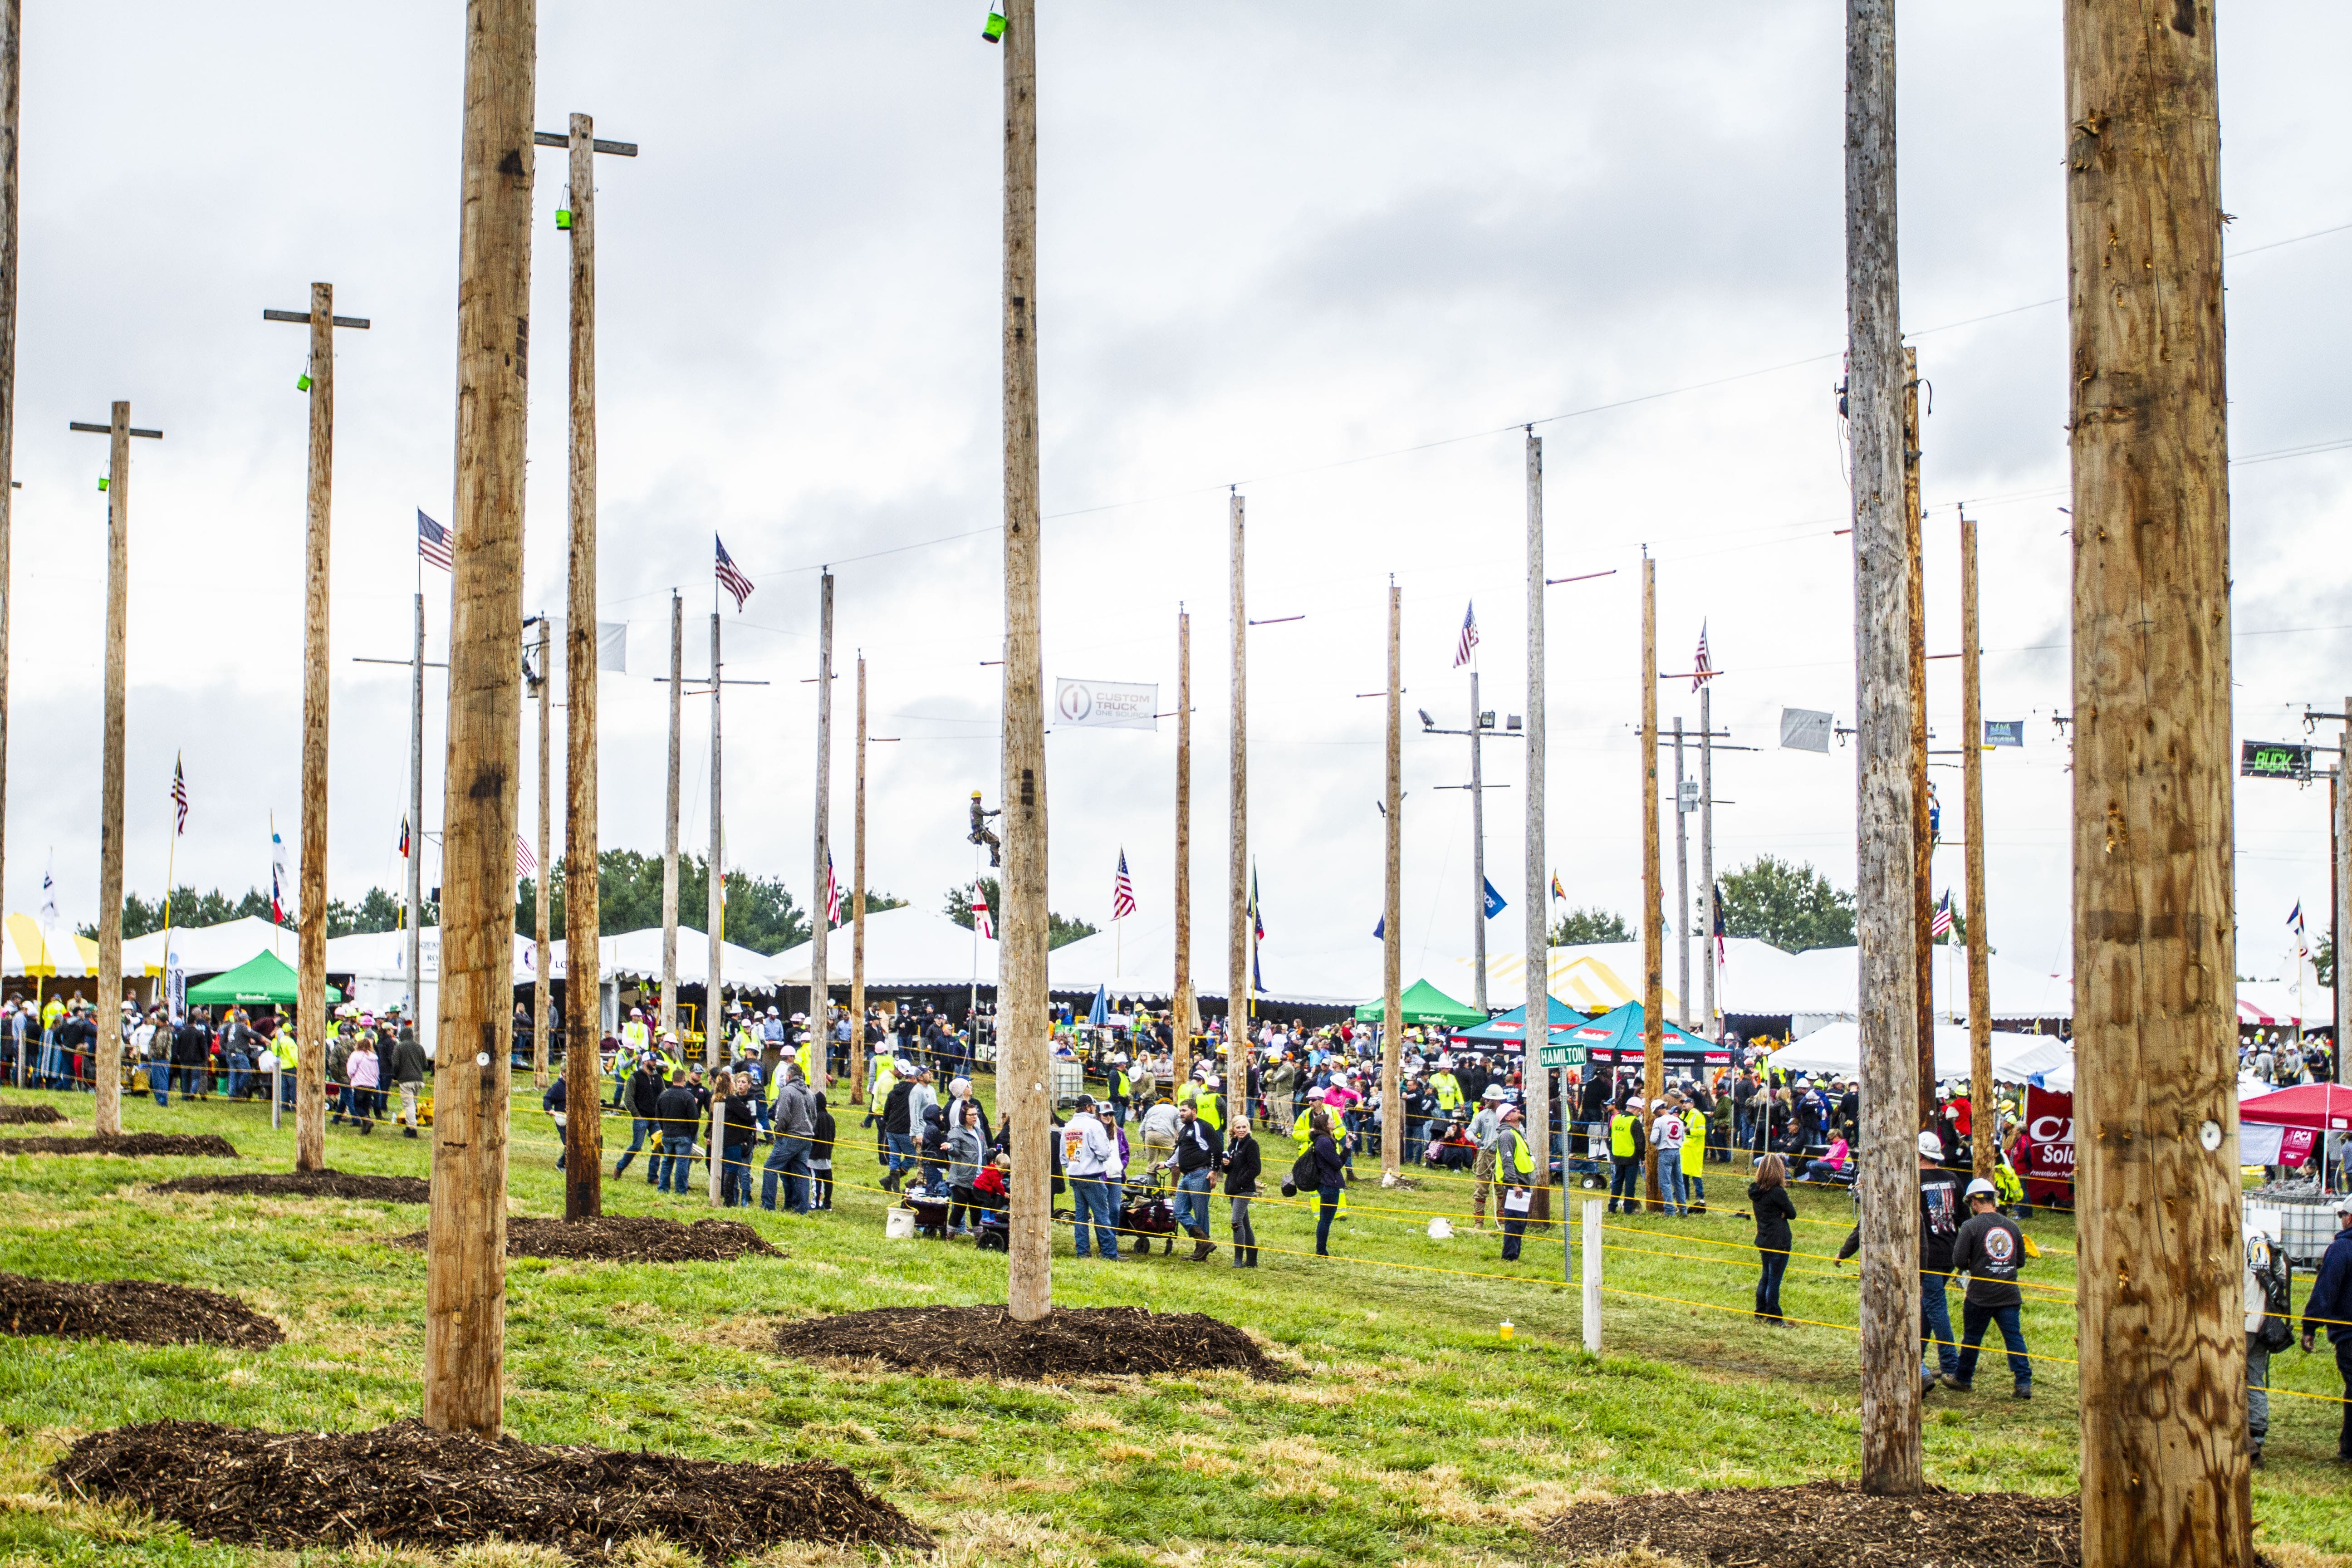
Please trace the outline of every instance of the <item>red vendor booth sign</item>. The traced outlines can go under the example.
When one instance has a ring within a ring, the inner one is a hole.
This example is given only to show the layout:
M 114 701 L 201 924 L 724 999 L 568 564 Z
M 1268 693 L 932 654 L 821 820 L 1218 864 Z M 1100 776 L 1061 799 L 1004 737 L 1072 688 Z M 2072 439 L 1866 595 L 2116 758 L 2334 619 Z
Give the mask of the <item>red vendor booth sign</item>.
M 2024 1121 L 2020 1139 L 2018 1165 L 2027 1202 L 2037 1206 L 2073 1207 L 2074 1192 L 2075 1157 L 2073 1096 L 2030 1085 L 2026 1091 Z

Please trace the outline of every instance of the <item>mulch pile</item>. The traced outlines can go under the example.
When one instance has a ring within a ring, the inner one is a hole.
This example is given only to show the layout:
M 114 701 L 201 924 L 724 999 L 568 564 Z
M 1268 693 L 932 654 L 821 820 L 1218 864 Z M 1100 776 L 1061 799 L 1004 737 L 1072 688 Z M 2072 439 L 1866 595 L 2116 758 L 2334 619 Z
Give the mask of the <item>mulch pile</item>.
M 576 1559 L 597 1560 L 631 1536 L 659 1535 L 717 1563 L 789 1540 L 929 1549 L 936 1543 L 888 1502 L 871 1495 L 845 1468 L 819 1460 L 782 1467 L 698 1460 L 576 1446 L 552 1447 L 437 1432 L 413 1419 L 375 1430 L 344 1434 L 278 1434 L 198 1422 L 163 1421 L 99 1432 L 78 1441 L 50 1472 L 60 1487 L 80 1496 L 121 1499 L 208 1540 L 293 1548 L 358 1540 L 445 1549 L 497 1537 L 552 1547 Z
M 45 1103 L 0 1103 L 0 1125 L 44 1124 L 62 1122 L 66 1120 L 55 1107 Z
M 1570 1562 L 1622 1552 L 1637 1546 L 1706 1568 L 1762 1564 L 1774 1568 L 2073 1568 L 2082 1563 L 2079 1499 L 1998 1492 L 1953 1492 L 1936 1488 L 1916 1497 L 1868 1497 L 1850 1483 L 1819 1482 L 1798 1486 L 1639 1494 L 1573 1506 L 1538 1532 L 1539 1541 Z
M 547 1258 L 643 1262 L 733 1261 L 747 1256 L 783 1256 L 750 1225 L 738 1221 L 708 1218 L 689 1225 L 659 1216 L 604 1216 L 582 1221 L 511 1217 L 507 1222 L 507 1256 Z M 426 1245 L 429 1233 L 420 1232 L 398 1238 L 394 1244 L 420 1250 Z
M 909 1371 L 1013 1379 L 1178 1372 L 1233 1368 L 1264 1381 L 1286 1381 L 1294 1373 L 1267 1357 L 1242 1330 L 1198 1313 L 1160 1313 L 1134 1308 L 1057 1309 L 1038 1323 L 1015 1322 L 1005 1309 L 983 1305 L 879 1309 L 791 1321 L 779 1326 L 774 1343 L 785 1354 L 807 1358 L 873 1359 Z
M 0 1139 L 0 1154 L 103 1154 L 131 1157 L 166 1157 L 171 1156 L 238 1158 L 236 1150 L 223 1137 L 212 1134 L 137 1133 L 107 1137 L 43 1137 Z
M 0 1272 L 0 1320 L 8 1333 L 78 1339 L 110 1339 L 148 1343 L 213 1343 L 240 1349 L 263 1349 L 281 1342 L 285 1336 L 277 1321 L 252 1312 L 237 1299 L 205 1289 L 154 1281 L 126 1279 L 93 1283 L 41 1279 Z
M 245 1174 L 196 1174 L 155 1184 L 152 1190 L 163 1193 L 271 1196 L 333 1197 L 419 1204 L 430 1202 L 430 1183 L 424 1178 L 324 1171 Z

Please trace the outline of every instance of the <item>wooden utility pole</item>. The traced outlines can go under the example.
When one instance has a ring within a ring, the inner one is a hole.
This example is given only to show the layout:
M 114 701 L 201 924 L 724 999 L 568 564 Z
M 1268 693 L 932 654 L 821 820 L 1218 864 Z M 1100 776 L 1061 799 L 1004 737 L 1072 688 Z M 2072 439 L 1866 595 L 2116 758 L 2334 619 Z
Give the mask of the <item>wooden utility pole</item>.
M 572 113 L 566 133 L 533 132 L 534 144 L 567 149 L 569 187 L 566 220 L 572 242 L 569 297 L 569 545 L 566 641 L 567 727 L 566 881 L 567 1010 L 565 1168 L 567 1220 L 601 1215 L 601 1026 L 598 729 L 596 313 L 594 154 L 636 155 L 635 144 L 597 141 L 591 115 Z
M 307 462 L 301 839 L 298 936 L 296 1120 L 298 1171 L 324 1169 L 325 1101 L 327 887 L 330 688 L 328 671 L 334 368 L 333 331 L 337 326 L 366 330 L 367 320 L 333 315 L 331 283 L 313 282 L 309 311 L 264 310 L 264 320 L 308 325 L 310 336 L 308 371 L 299 381 L 310 398 Z
M 674 1033 L 677 1027 L 677 944 L 679 912 L 679 827 L 681 805 L 683 660 L 682 596 L 673 589 L 671 621 L 667 807 L 662 912 L 663 931 L 663 972 L 658 1026 L 662 1034 Z
M 851 1040 L 849 1060 L 851 1104 L 864 1104 L 865 1034 L 866 1023 L 865 950 L 866 885 L 866 833 L 867 721 L 866 668 L 861 648 L 856 658 L 856 729 L 852 900 L 852 968 L 850 1005 Z
M 1192 705 L 1190 689 L 1190 616 L 1181 606 L 1178 620 L 1179 663 L 1177 759 L 1175 790 L 1174 944 L 1172 1070 L 1179 1085 L 1188 1073 L 1192 1041 L 1199 1027 L 1197 998 L 1192 970 L 1191 892 L 1191 773 Z
M 1382 917 L 1383 964 L 1382 1106 L 1401 1107 L 1401 1058 L 1404 1024 L 1402 1005 L 1401 813 L 1401 589 L 1391 577 L 1389 589 L 1389 631 L 1385 747 L 1385 791 L 1382 805 L 1385 850 L 1383 913 Z M 1404 1117 L 1391 1111 L 1383 1114 L 1382 1173 L 1384 1185 L 1401 1176 Z
M 724 847 L 721 776 L 722 748 L 721 698 L 723 680 L 720 614 L 717 606 L 717 585 L 710 626 L 711 699 L 709 775 L 710 788 L 706 903 L 707 947 L 706 994 L 702 1016 L 706 1072 L 714 1074 L 719 1064 L 724 1029 L 723 976 L 722 972 L 724 912 Z M 715 1207 L 719 1200 L 718 1161 L 709 1162 L 709 1199 Z
M 1050 1150 L 1046 875 L 1047 833 L 1041 632 L 1042 545 L 1039 493 L 1036 275 L 1036 0 L 1003 0 L 1003 344 L 1005 621 L 1002 789 L 1003 834 L 999 1002 L 1000 1113 L 1011 1122 L 1013 1166 L 1007 1289 L 1009 1313 L 1016 1321 L 1039 1321 L 1051 1312 Z
M 813 1046 L 811 1058 L 814 1085 L 821 1090 L 830 1036 L 828 946 L 830 919 L 828 889 L 833 884 L 829 842 L 831 683 L 833 677 L 834 578 L 828 567 L 820 574 L 820 624 L 813 848 L 811 982 L 807 1016 Z
M 1541 1066 L 1541 1051 L 1549 1039 L 1549 932 L 1545 826 L 1546 774 L 1545 723 L 1546 626 L 1542 442 L 1528 427 L 1525 434 L 1524 469 L 1526 513 L 1527 630 L 1526 756 L 1522 921 L 1526 1022 L 1523 1037 L 1523 1131 L 1538 1163 L 1531 1220 L 1549 1219 L 1549 1072 Z M 1565 1130 L 1570 1113 L 1564 1097 L 1559 1117 Z M 1391 712 L 1402 700 L 1392 682 Z M 1395 1107 L 1398 1100 L 1390 1097 L 1383 1106 Z M 1383 1120 L 1399 1120 L 1391 1110 Z
M 19 258 L 18 246 L 21 0 L 0 0 L 0 869 L 4 869 L 8 709 L 9 613 L 13 592 L 11 556 L 16 307 Z M 24 1065 L 20 1052 L 16 1068 L 21 1084 Z
M 1682 719 L 1678 714 L 1673 721 L 1674 778 L 1675 808 L 1676 910 L 1675 924 L 1678 961 L 1677 1023 L 1686 1030 L 1690 1026 L 1691 908 L 1688 878 L 1688 815 L 1684 799 L 1686 773 L 1685 734 Z
M 120 1017 L 121 993 L 121 910 L 122 900 L 128 559 L 129 437 L 161 438 L 162 431 L 131 428 L 129 402 L 117 401 L 109 425 L 71 421 L 70 430 L 110 436 L 108 588 L 105 629 L 99 933 L 98 1041 L 92 1133 L 102 1137 L 121 1132 Z
M 2332 776 L 2330 806 L 2332 825 L 2331 867 L 2332 954 L 2331 973 L 2334 1017 L 2339 1022 L 2334 1053 L 2334 1081 L 2347 1082 L 2342 1025 L 2347 991 L 2343 953 L 2347 938 L 2352 938 L 2352 781 L 2347 781 L 2347 769 L 2352 765 L 2341 759 Z M 2347 694 L 2342 711 L 2352 716 L 2352 694 Z M 2347 719 L 2346 735 L 2352 736 L 2352 719 Z M 0 661 L 0 678 L 5 678 L 5 663 Z M 5 659 L 5 648 L 0 647 L 0 659 Z
M 1915 349 L 1903 347 L 1904 515 L 1909 598 L 1910 767 L 1913 827 L 1912 892 L 1920 1130 L 1935 1127 L 1937 1087 L 1934 1043 L 1933 928 L 1934 906 L 1930 794 L 1927 774 L 1927 720 L 1924 605 L 1924 554 L 1921 522 L 1919 384 Z
M 1970 1097 L 1974 1175 L 1991 1181 L 1999 1158 L 1999 1131 L 1990 1055 L 1989 935 L 1986 926 L 1983 777 L 1977 522 L 1960 514 L 1962 732 L 1966 901 L 1965 931 L 1969 967 L 1968 1013 L 1970 1039 Z
M 1641 753 L 1644 909 L 1642 921 L 1643 961 L 1644 1119 L 1655 1113 L 1650 1108 L 1664 1095 L 1663 1023 L 1663 900 L 1659 806 L 1655 563 L 1644 554 L 1642 564 L 1643 616 Z M 1646 1203 L 1654 1208 L 1662 1199 L 1657 1148 L 1645 1141 Z
M 518 768 L 526 394 L 536 26 L 533 0 L 469 0 L 461 184 L 457 474 L 446 784 L 458 803 L 446 821 L 423 1409 L 427 1426 L 495 1439 L 502 1428 L 507 1129 L 514 912 L 512 869 Z
M 538 617 L 539 637 L 533 677 L 529 684 L 539 706 L 536 869 L 534 879 L 533 1039 L 533 1086 L 544 1089 L 548 1083 L 551 1012 L 551 733 L 552 694 L 549 683 L 551 647 L 548 617 Z
M 2065 8 L 2073 471 L 2076 1134 L 2083 1556 L 2086 1568 L 2239 1568 L 2252 1562 L 2246 1416 L 2239 1150 L 2236 1135 L 2230 559 L 2215 11 L 2211 0 L 2086 0 Z
M 1235 492 L 1229 497 L 1229 566 L 1231 649 L 1229 758 L 1229 929 L 1227 981 L 1227 1041 L 1247 1044 L 1252 996 L 1250 954 L 1252 912 L 1250 909 L 1247 840 L 1246 608 L 1245 604 L 1245 500 Z
M 1846 247 L 1849 321 L 1847 397 L 1852 470 L 1857 660 L 1857 917 L 1862 1129 L 1859 1183 L 1862 1209 L 1862 1489 L 1875 1495 L 1908 1495 L 1921 1490 L 1917 1170 L 1918 1057 L 1910 1036 L 1917 1028 L 1911 746 L 1910 574 L 1907 568 L 1903 387 L 1907 377 L 1901 342 L 1897 257 L 1894 0 L 1847 0 Z
M 1699 710 L 1699 820 L 1702 955 L 1704 963 L 1701 1026 L 1709 1042 L 1719 1034 L 1717 990 L 1718 964 L 1715 933 L 1717 915 L 1712 837 L 1712 752 L 1711 682 L 1698 683 Z

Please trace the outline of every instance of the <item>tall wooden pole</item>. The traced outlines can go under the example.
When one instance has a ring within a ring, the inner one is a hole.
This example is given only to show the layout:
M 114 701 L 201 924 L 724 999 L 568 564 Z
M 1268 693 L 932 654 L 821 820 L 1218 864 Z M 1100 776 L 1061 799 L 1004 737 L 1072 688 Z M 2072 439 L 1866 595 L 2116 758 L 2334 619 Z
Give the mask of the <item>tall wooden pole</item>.
M 1968 1012 L 1970 1038 L 1970 1095 L 1974 1175 L 1991 1181 L 1999 1158 L 1999 1133 L 1990 1053 L 1989 934 L 1986 925 L 1983 776 L 1977 521 L 1960 514 L 1962 731 L 1966 904 L 1966 937 L 1969 968 Z
M 2230 559 L 2215 10 L 2211 0 L 2086 0 L 2065 8 L 2073 471 L 2076 1149 L 2083 1549 L 2085 1568 L 2232 1568 L 2252 1563 L 2235 1068 Z
M 1677 714 L 1673 722 L 1674 777 L 1675 811 L 1676 910 L 1675 923 L 1678 962 L 1677 1021 L 1684 1029 L 1690 1026 L 1691 909 L 1688 877 L 1688 815 L 1683 800 L 1686 773 L 1685 735 L 1682 718 Z
M 1912 794 L 1913 856 L 1912 863 L 1913 947 L 1916 975 L 1916 1034 L 1920 1129 L 1932 1129 L 1936 1121 L 1937 1085 L 1934 1044 L 1933 927 L 1934 907 L 1930 796 L 1927 774 L 1927 720 L 1924 605 L 1924 554 L 1921 522 L 1919 386 L 1915 349 L 1903 347 L 1904 521 L 1908 577 L 1908 671 L 1911 705 L 1909 764 Z
M 1227 1013 L 1227 1040 L 1248 1038 L 1252 1000 L 1250 954 L 1251 925 L 1247 841 L 1246 605 L 1245 601 L 1245 500 L 1235 492 L 1229 498 L 1229 578 L 1231 629 Z
M 105 632 L 99 934 L 100 950 L 93 1133 L 103 1137 L 121 1132 L 120 1022 L 127 654 L 129 403 L 113 403 L 110 436 L 108 585 Z
M 536 872 L 534 881 L 533 1085 L 543 1089 L 548 1082 L 551 1039 L 551 711 L 554 699 L 549 682 L 551 648 L 548 619 L 542 616 L 539 621 L 539 647 L 533 687 L 539 708 Z M 566 1079 L 567 1106 L 571 1082 Z
M 421 931 L 424 916 L 422 863 L 425 840 L 425 826 L 422 814 L 424 763 L 423 722 L 425 623 L 424 594 L 419 590 L 415 596 L 411 676 L 410 841 L 405 858 L 406 939 L 404 968 L 407 978 L 406 1016 L 421 1045 L 427 1035 L 422 1016 Z
M 851 1104 L 864 1103 L 864 1056 L 866 1016 L 865 962 L 866 882 L 866 753 L 867 739 L 866 664 L 860 650 L 856 659 L 856 727 L 852 905 L 851 1042 L 849 1062 Z
M 1701 682 L 1699 689 L 1699 814 L 1701 939 L 1704 971 L 1701 1026 L 1711 1041 L 1718 1032 L 1717 985 L 1718 963 L 1715 935 L 1717 918 L 1717 891 L 1713 870 L 1711 753 L 1712 750 L 1711 683 Z
M 707 970 L 706 997 L 702 1015 L 705 1068 L 715 1070 L 719 1064 L 723 1028 L 724 839 L 721 778 L 722 747 L 721 692 L 723 685 L 720 614 L 716 607 L 716 588 L 710 627 L 711 700 L 709 773 L 710 786 L 706 904 Z
M 1391 578 L 1389 589 L 1389 632 L 1385 745 L 1385 789 L 1383 801 L 1384 885 L 1382 924 L 1383 956 L 1382 1120 L 1382 1170 L 1384 1184 L 1400 1177 L 1404 1138 L 1401 1095 L 1401 1060 L 1404 1022 L 1402 1005 L 1401 811 L 1401 589 Z
M 663 971 L 658 1027 L 666 1035 L 677 1029 L 677 942 L 679 913 L 679 834 L 681 791 L 683 667 L 683 626 L 682 596 L 673 589 L 671 621 L 667 807 L 662 912 L 663 931 Z
M 1526 516 L 1527 671 L 1522 933 L 1526 1001 L 1522 1078 L 1524 1133 L 1538 1162 L 1533 1219 L 1549 1218 L 1550 1074 L 1540 1066 L 1542 1047 L 1549 1042 L 1549 912 L 1546 862 L 1546 604 L 1542 441 L 1529 428 L 1525 434 L 1524 469 Z M 1564 1102 L 1559 1109 L 1562 1128 L 1566 1127 L 1570 1110 Z M 1402 700 L 1392 686 L 1391 708 Z
M 999 999 L 1000 1085 L 1012 1131 L 1013 1175 L 1007 1285 L 1009 1313 L 1017 1321 L 1039 1321 L 1051 1311 L 1049 1097 L 1046 871 L 1047 829 L 1041 633 L 1042 523 L 1039 491 L 1036 274 L 1036 0 L 1003 0 L 1007 25 L 1003 38 L 1003 328 L 1005 644 L 1002 795 L 1004 825 Z
M 833 677 L 834 578 L 828 568 L 820 576 L 817 719 L 813 847 L 811 983 L 807 1018 L 814 1043 L 811 1054 L 813 1074 L 822 1075 L 829 1037 L 829 997 L 827 888 L 833 879 L 830 874 L 829 823 L 831 758 L 831 684 Z M 822 1088 L 821 1075 L 813 1080 Z
M 332 285 L 313 282 L 309 315 L 310 378 L 306 508 L 302 782 L 297 981 L 296 1169 L 309 1173 L 325 1168 L 326 966 L 330 687 L 328 674 L 334 368 Z M 110 1012 L 103 1022 L 110 1028 L 116 1019 Z
M 1192 717 L 1189 614 L 1181 608 L 1178 619 L 1179 664 L 1177 763 L 1175 787 L 1174 946 L 1173 1004 L 1173 1070 L 1180 1084 L 1189 1068 L 1192 1040 L 1199 1028 L 1197 999 L 1192 967 L 1191 768 Z
M 463 805 L 446 820 L 423 1412 L 428 1426 L 495 1439 L 502 1426 L 507 1124 L 514 904 L 511 880 L 518 769 L 524 465 L 536 16 L 533 0 L 468 0 L 458 287 L 459 342 L 455 560 L 448 682 L 447 787 Z
M 2332 837 L 2331 883 L 2332 929 L 2332 991 L 2337 1028 L 2334 1053 L 2334 1082 L 2347 1082 L 2343 1030 L 2344 1005 L 2347 995 L 2345 963 L 2341 956 L 2347 938 L 2352 938 L 2352 779 L 2347 779 L 2350 763 L 2341 760 L 2334 774 L 2331 796 Z M 2352 715 L 2352 694 L 2347 695 L 2342 711 Z M 2352 735 L 2352 721 L 2347 721 L 2346 734 Z
M 1642 563 L 1642 675 L 1641 740 L 1643 913 L 1642 921 L 1643 961 L 1644 1117 L 1652 1114 L 1650 1105 L 1663 1097 L 1664 1086 L 1663 1050 L 1663 899 L 1659 803 L 1655 563 L 1645 555 Z M 1654 1206 L 1662 1200 L 1657 1148 L 1652 1143 L 1644 1149 L 1647 1205 Z
M 15 384 L 18 267 L 19 137 L 21 53 L 21 0 L 0 0 L 0 870 L 4 870 L 9 689 L 9 614 L 13 593 L 11 546 L 13 499 L 13 431 L 16 400 Z
M 1906 563 L 1906 475 L 1897 256 L 1894 0 L 1847 0 L 1846 244 L 1849 323 L 1848 399 L 1853 516 L 1857 696 L 1857 919 L 1863 1116 L 1859 1182 L 1862 1208 L 1862 1488 L 1874 1495 L 1908 1495 L 1921 1489 L 1917 1173 L 1918 1059 L 1911 1037 L 1917 1026 L 1911 744 L 1910 580 Z
M 1486 727 L 1481 705 L 1479 671 L 1474 663 L 1470 672 L 1470 707 L 1468 729 L 1471 757 L 1470 794 L 1472 809 L 1473 851 L 1470 869 L 1473 887 L 1473 1005 L 1482 1014 L 1489 1012 L 1487 942 L 1489 919 L 1486 904 L 1483 811 L 1484 794 L 1482 744 Z
M 565 1175 L 567 1221 L 601 1215 L 601 915 L 598 755 L 597 491 L 594 143 L 592 117 L 571 114 L 566 140 L 571 193 L 568 597 L 565 631 L 567 701 L 566 899 L 567 994 Z

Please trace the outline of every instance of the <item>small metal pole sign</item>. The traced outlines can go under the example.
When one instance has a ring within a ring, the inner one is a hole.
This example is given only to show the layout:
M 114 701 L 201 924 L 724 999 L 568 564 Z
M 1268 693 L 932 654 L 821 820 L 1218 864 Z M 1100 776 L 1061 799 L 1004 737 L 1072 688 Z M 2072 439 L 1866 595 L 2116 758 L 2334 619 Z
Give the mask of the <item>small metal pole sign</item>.
M 1538 1066 L 1546 1070 L 1584 1066 L 1588 1060 L 1585 1046 L 1566 1041 L 1548 1041 L 1538 1047 Z
M 2302 743 L 2246 741 L 2242 743 L 2241 775 L 2308 783 L 2312 777 L 2312 745 Z

